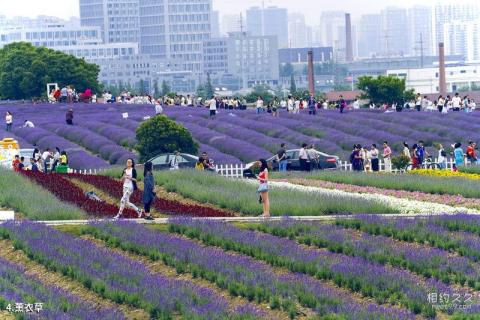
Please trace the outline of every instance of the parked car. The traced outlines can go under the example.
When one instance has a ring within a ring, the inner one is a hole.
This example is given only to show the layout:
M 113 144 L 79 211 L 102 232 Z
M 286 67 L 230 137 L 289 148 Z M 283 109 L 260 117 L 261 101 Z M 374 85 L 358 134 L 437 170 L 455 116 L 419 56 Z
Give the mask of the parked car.
M 308 151 L 309 159 L 307 163 L 308 169 L 309 171 L 318 170 L 333 170 L 339 168 L 339 157 L 337 156 L 326 154 L 319 151 L 310 149 L 306 151 Z M 300 166 L 299 155 L 300 149 L 293 149 L 291 150 L 287 150 L 286 153 L 288 163 L 287 166 L 287 171 L 300 171 Z M 245 178 L 254 178 L 255 174 L 253 173 L 252 168 L 255 163 L 248 163 L 245 169 L 243 174 Z M 278 171 L 279 164 L 276 160 L 276 155 L 275 155 L 267 159 L 266 159 L 268 164 L 272 167 L 273 171 Z
M 170 154 L 165 154 L 159 155 L 149 160 L 152 162 L 154 170 L 169 170 L 171 161 L 176 154 L 172 153 Z M 194 168 L 199 159 L 199 157 L 189 154 L 181 153 L 178 157 L 178 163 L 179 169 L 190 168 Z M 208 168 L 206 170 L 215 171 L 214 166 Z

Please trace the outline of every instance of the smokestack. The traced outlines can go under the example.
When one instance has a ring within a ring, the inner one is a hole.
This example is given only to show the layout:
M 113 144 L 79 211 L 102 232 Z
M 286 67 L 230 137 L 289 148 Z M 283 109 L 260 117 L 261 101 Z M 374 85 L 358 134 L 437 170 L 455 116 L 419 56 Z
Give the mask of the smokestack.
M 353 52 L 352 37 L 352 33 L 351 18 L 349 13 L 346 13 L 345 16 L 346 36 L 346 55 L 345 57 L 347 62 L 352 62 L 353 60 Z
M 316 95 L 315 94 L 315 90 L 314 75 L 313 56 L 313 51 L 311 50 L 309 51 L 308 52 L 308 74 L 309 90 L 310 94 Z
M 445 58 L 444 43 L 442 42 L 440 43 L 439 44 L 439 91 L 440 95 L 446 96 L 447 92 L 446 83 L 446 77 L 445 62 Z

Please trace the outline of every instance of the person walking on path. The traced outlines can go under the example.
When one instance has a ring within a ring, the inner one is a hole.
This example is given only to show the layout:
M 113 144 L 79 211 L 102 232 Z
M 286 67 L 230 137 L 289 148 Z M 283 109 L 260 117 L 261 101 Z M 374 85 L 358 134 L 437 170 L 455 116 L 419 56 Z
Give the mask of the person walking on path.
M 122 179 L 123 185 L 123 195 L 120 202 L 119 212 L 113 219 L 118 219 L 122 217 L 123 211 L 126 206 L 135 210 L 138 214 L 138 218 L 141 218 L 142 214 L 142 211 L 132 203 L 130 202 L 130 198 L 134 191 L 137 190 L 137 172 L 136 172 L 134 160 L 130 158 L 126 163 L 126 167 L 123 171 Z
M 260 166 L 260 171 L 258 176 L 256 177 L 259 182 L 259 186 L 257 192 L 260 196 L 259 202 L 261 202 L 263 206 L 263 212 L 261 216 L 265 218 L 270 217 L 270 206 L 268 190 L 269 190 L 268 183 L 268 167 L 267 163 L 265 159 L 260 159 L 258 162 Z
M 73 119 L 74 117 L 73 113 L 73 109 L 69 109 L 66 114 L 66 121 L 67 125 L 73 125 Z
M 300 167 L 301 171 L 308 171 L 307 166 L 308 158 L 308 154 L 306 150 L 307 145 L 305 142 L 303 145 L 302 143 L 302 148 L 300 149 L 299 156 Z
M 286 147 L 285 143 L 282 143 L 280 149 L 277 153 L 277 159 L 279 163 L 279 172 L 286 172 L 287 170 L 288 161 L 287 159 L 285 147 Z
M 391 172 L 391 160 L 392 152 L 390 147 L 389 146 L 387 141 L 385 141 L 383 145 L 383 154 L 385 169 L 386 172 Z
M 370 152 L 371 163 L 371 167 L 373 172 L 378 172 L 379 170 L 379 152 L 376 144 L 372 144 Z
M 9 132 L 11 131 L 13 123 L 13 116 L 11 112 L 7 110 L 5 118 L 6 127 L 6 131 Z
M 155 194 L 154 189 L 155 185 L 154 178 L 152 172 L 153 166 L 152 162 L 149 161 L 144 164 L 144 190 L 142 200 L 144 207 L 145 216 L 144 217 L 145 220 L 154 220 L 150 212 L 150 208 L 155 198 Z
M 454 146 L 454 154 L 455 164 L 458 169 L 459 166 L 463 166 L 465 163 L 464 158 L 464 154 L 461 143 L 456 143 Z

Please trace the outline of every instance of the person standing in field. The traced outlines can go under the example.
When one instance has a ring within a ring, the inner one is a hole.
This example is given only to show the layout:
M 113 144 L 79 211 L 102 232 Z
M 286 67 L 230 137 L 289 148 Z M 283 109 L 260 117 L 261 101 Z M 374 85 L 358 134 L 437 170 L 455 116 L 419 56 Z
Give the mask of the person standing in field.
M 458 169 L 459 166 L 463 166 L 465 163 L 464 158 L 464 154 L 461 143 L 456 143 L 454 146 L 454 154 L 455 164 Z
M 372 171 L 374 172 L 378 172 L 379 170 L 379 152 L 376 144 L 372 144 L 370 151 L 371 165 Z
M 11 131 L 13 123 L 13 116 L 11 112 L 7 110 L 5 118 L 6 127 L 6 131 L 9 132 Z
M 122 179 L 123 185 L 123 195 L 120 202 L 119 212 L 113 219 L 118 219 L 122 217 L 123 211 L 126 206 L 136 211 L 138 215 L 138 218 L 141 218 L 143 212 L 132 203 L 130 202 L 130 198 L 134 191 L 137 190 L 137 172 L 136 172 L 134 160 L 130 158 L 126 163 L 126 167 L 123 171 Z
M 447 159 L 447 154 L 442 144 L 439 144 L 438 158 L 437 161 L 438 164 L 440 169 L 446 169 Z
M 210 118 L 214 117 L 216 115 L 217 109 L 217 102 L 215 96 L 212 96 L 212 97 L 209 103 Z
M 74 117 L 73 113 L 73 109 L 69 109 L 66 114 L 66 121 L 67 125 L 73 125 L 73 119 Z
M 391 160 L 392 152 L 390 147 L 389 146 L 387 141 L 386 140 L 383 144 L 383 154 L 385 169 L 386 172 L 391 172 Z
M 340 113 L 344 113 L 344 109 L 345 109 L 347 105 L 346 101 L 343 97 L 343 95 L 340 95 Z
M 300 150 L 299 154 L 300 170 L 303 171 L 308 171 L 307 165 L 308 159 L 308 154 L 306 150 L 307 145 L 305 142 L 303 145 L 302 143 L 302 147 Z
M 469 144 L 466 151 L 467 158 L 472 164 L 476 164 L 478 163 L 477 156 L 475 151 L 476 145 L 476 143 L 472 141 L 469 141 Z
M 151 205 L 155 198 L 155 194 L 154 190 L 155 184 L 153 174 L 152 172 L 153 166 L 152 162 L 149 161 L 144 164 L 144 190 L 142 199 L 143 205 L 144 203 L 145 220 L 153 220 L 150 211 Z
M 407 143 L 405 141 L 403 144 L 404 148 L 403 149 L 403 156 L 407 157 L 411 162 L 411 156 L 409 147 Z
M 259 186 L 256 193 L 259 193 L 260 197 L 259 201 L 263 204 L 263 212 L 261 216 L 265 218 L 270 217 L 270 206 L 268 190 L 269 190 L 268 183 L 268 165 L 265 159 L 261 159 L 257 162 L 260 166 L 260 171 L 258 176 L 256 177 L 259 182 Z
M 279 172 L 286 172 L 287 170 L 288 161 L 287 159 L 285 147 L 286 147 L 285 143 L 282 143 L 280 149 L 277 153 L 277 159 L 279 163 Z
M 315 115 L 316 113 L 316 102 L 315 98 L 313 94 L 311 94 L 309 99 L 308 102 L 309 115 Z
M 259 96 L 256 103 L 256 113 L 259 114 L 263 112 L 264 111 L 263 107 L 264 109 L 264 102 L 262 98 L 262 97 Z
M 415 169 L 419 169 L 419 162 L 417 150 L 418 148 L 418 146 L 415 142 L 412 147 L 411 157 L 412 161 L 412 169 L 417 170 Z

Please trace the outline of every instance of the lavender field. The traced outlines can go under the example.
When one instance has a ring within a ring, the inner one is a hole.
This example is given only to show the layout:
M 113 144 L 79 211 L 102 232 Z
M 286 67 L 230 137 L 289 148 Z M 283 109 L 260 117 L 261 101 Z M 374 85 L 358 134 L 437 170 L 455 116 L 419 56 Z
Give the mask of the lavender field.
M 401 151 L 403 140 L 412 144 L 422 139 L 432 154 L 435 143 L 441 143 L 448 148 L 455 142 L 462 142 L 464 146 L 469 140 L 480 141 L 480 123 L 478 114 L 452 113 L 445 115 L 423 112 L 384 113 L 379 111 L 358 111 L 341 114 L 335 111 L 320 111 L 315 117 L 304 113 L 297 115 L 282 113 L 279 118 L 274 118 L 267 114 L 257 115 L 252 110 L 242 111 L 220 110 L 215 119 L 209 119 L 208 110 L 202 108 L 166 107 L 164 112 L 188 129 L 200 146 L 200 151 L 207 151 L 217 164 L 247 163 L 262 157 L 266 157 L 277 151 L 280 143 L 287 143 L 288 148 L 298 148 L 303 143 L 314 144 L 317 149 L 323 152 L 340 156 L 342 160 L 347 160 L 353 144 L 361 144 L 367 146 L 375 142 L 380 146 L 383 141 L 388 141 L 396 153 Z M 134 148 L 135 144 L 135 130 L 146 116 L 154 117 L 154 107 L 150 105 L 112 105 L 96 104 L 90 105 L 74 104 L 74 126 L 66 126 L 65 121 L 65 113 L 69 107 L 65 105 L 34 105 L 0 106 L 0 113 L 4 113 L 8 110 L 12 111 L 14 118 L 14 129 L 12 134 L 0 129 L 0 138 L 13 137 L 25 148 L 36 146 L 41 149 L 58 147 L 69 152 L 72 167 L 76 169 L 102 168 L 123 163 L 129 157 L 137 158 Z M 20 128 L 25 120 L 30 120 L 35 124 L 35 128 Z M 130 118 L 122 119 L 123 112 L 128 112 Z

